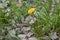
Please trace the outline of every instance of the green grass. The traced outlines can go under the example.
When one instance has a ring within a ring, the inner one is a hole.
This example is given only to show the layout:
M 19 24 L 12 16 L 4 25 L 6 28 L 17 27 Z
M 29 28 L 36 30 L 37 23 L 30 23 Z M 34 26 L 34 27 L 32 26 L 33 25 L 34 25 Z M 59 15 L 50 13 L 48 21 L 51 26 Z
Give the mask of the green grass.
M 0 8 L 0 28 L 2 28 L 2 29 L 8 26 L 13 26 L 12 21 L 13 20 L 16 22 L 14 24 L 16 25 L 17 20 L 20 24 L 21 22 L 21 15 L 23 15 L 25 17 L 29 16 L 28 12 L 27 14 L 28 9 L 32 7 L 36 7 L 36 11 L 31 15 L 34 15 L 36 19 L 36 22 L 31 25 L 31 27 L 36 37 L 40 40 L 43 40 L 41 38 L 45 33 L 49 33 L 50 31 L 60 33 L 60 1 L 58 4 L 55 0 L 55 4 L 54 9 L 51 16 L 50 13 L 52 12 L 50 12 L 52 5 L 52 0 L 46 0 L 46 2 L 44 2 L 41 0 L 34 0 L 34 2 L 32 4 L 28 2 L 25 0 L 22 1 L 22 7 L 20 9 L 17 5 L 16 7 L 16 2 L 14 0 L 10 1 L 12 0 L 9 0 L 9 4 L 11 8 L 11 10 L 6 13 L 5 14 L 6 7 L 2 8 Z M 3 36 L 4 37 L 2 33 L 1 32 L 0 30 L 1 35 L 0 33 L 0 36 Z M 8 13 L 10 15 L 6 16 L 4 16 Z M 17 18 L 15 21 L 14 17 L 18 17 Z M 4 0 L 2 0 L 2 1 L 3 1 Z

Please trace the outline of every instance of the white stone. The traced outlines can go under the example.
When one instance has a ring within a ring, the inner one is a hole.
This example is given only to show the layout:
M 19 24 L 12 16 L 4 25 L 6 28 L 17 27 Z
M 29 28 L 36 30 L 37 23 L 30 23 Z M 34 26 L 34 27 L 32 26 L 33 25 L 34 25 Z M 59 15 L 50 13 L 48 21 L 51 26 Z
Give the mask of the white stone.
M 5 2 L 7 0 L 2 0 L 2 2 Z
M 6 3 L 9 3 L 9 1 L 6 1 Z
M 22 0 L 19 0 L 20 3 Z
M 27 16 L 25 20 L 25 23 L 29 23 L 31 21 L 32 17 L 31 16 Z
M 15 24 L 15 20 L 12 19 L 12 24 Z
M 16 16 L 14 16 L 14 20 L 17 20 L 18 17 Z
M 60 3 L 60 0 L 54 0 L 58 3 Z
M 33 24 L 31 23 L 34 23 L 36 20 L 36 18 L 31 17 L 33 16 L 28 16 L 27 18 L 26 16 L 25 23 Z
M 52 33 L 51 34 L 51 39 L 55 39 L 59 37 L 56 35 L 56 32 Z
M 15 37 L 15 33 L 16 33 L 14 29 L 12 30 L 10 30 L 9 33 L 12 37 Z
M 45 2 L 48 0 L 43 0 Z
M 22 7 L 22 3 L 21 0 L 18 0 L 19 4 L 18 2 L 17 5 L 18 7 Z
M 21 15 L 21 20 L 23 24 L 24 22 L 24 17 L 25 16 Z
M 23 40 L 28 40 L 26 38 L 22 38 L 24 39 L 20 39 Z
M 7 26 L 7 30 L 11 30 L 12 29 L 10 25 L 8 28 Z
M 43 39 L 47 40 L 48 38 L 48 36 L 43 36 Z
M 36 18 L 32 18 L 30 22 L 29 23 L 29 24 L 33 24 L 36 20 Z
M 26 35 L 25 34 L 21 34 L 17 36 L 21 38 L 21 40 L 26 38 Z
M 29 40 L 37 40 L 37 38 L 35 37 L 30 37 Z
M 24 27 L 23 26 L 22 31 L 28 31 L 32 28 L 30 27 Z
M 26 35 L 29 37 L 34 34 L 31 32 L 30 32 Z
M 7 7 L 7 11 L 10 11 L 12 9 L 8 8 Z
M 8 4 L 7 3 L 3 3 L 3 6 L 6 7 L 7 7 Z
M 20 30 L 20 28 L 16 28 L 15 30 Z
M 3 6 L 1 2 L 0 4 L 0 8 L 3 8 Z
M 9 13 L 6 13 L 5 16 L 9 16 Z

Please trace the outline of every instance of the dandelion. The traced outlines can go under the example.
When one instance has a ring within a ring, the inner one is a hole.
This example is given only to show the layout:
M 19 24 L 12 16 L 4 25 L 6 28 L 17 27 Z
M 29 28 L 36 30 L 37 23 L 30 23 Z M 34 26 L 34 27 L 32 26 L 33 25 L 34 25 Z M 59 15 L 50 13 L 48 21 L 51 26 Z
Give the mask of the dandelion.
M 32 14 L 35 10 L 35 8 L 31 8 L 28 10 L 28 14 Z

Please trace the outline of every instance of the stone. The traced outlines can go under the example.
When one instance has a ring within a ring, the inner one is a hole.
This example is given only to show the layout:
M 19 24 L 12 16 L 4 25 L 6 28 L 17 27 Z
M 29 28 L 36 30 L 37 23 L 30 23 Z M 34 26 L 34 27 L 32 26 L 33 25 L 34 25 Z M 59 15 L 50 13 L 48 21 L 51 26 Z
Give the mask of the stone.
M 31 5 L 34 1 L 35 0 L 27 0 L 27 3 L 28 1 Z
M 0 0 L 0 3 L 2 3 L 2 0 Z
M 27 18 L 26 16 L 25 23 L 33 24 L 36 20 L 37 19 L 31 16 L 28 16 Z
M 26 31 L 24 32 L 31 30 L 31 27 L 24 27 L 23 26 L 22 31 Z
M 24 17 L 25 16 L 21 15 L 21 22 L 24 23 Z
M 12 9 L 9 7 L 8 6 L 7 11 L 10 11 Z
M 24 39 L 20 39 L 23 40 L 28 40 L 26 38 L 22 38 Z
M 16 32 L 15 32 L 14 28 L 13 30 L 10 30 L 9 33 L 12 37 L 15 37 Z
M 19 34 L 18 37 L 22 40 L 26 40 L 26 35 L 24 34 Z
M 31 21 L 32 17 L 31 16 L 27 16 L 24 23 L 29 23 Z
M 7 30 L 11 30 L 12 29 L 10 25 L 8 28 L 7 26 Z
M 35 37 L 30 37 L 29 40 L 37 40 L 37 38 Z
M 52 40 L 59 38 L 58 37 L 56 34 L 56 32 L 52 33 L 51 32 L 51 36 L 50 34 Z
M 15 30 L 16 30 L 18 34 L 24 34 L 21 30 L 20 28 L 16 28 Z
M 6 13 L 5 16 L 9 16 L 9 13 Z
M 0 8 L 4 8 L 1 2 L 0 4 Z
M 30 22 L 29 23 L 29 24 L 33 24 L 36 20 L 36 18 L 32 18 Z
M 27 37 L 30 37 L 34 34 L 31 32 L 30 31 L 27 35 L 26 33 Z
M 21 0 L 16 0 L 17 5 L 19 8 L 22 7 L 22 4 Z
M 48 0 L 43 0 L 43 2 L 46 2 Z
M 58 3 L 60 3 L 60 1 L 58 0 L 54 0 Z
M 48 40 L 48 36 L 45 36 L 44 34 L 43 39 L 44 40 Z
M 2 4 L 4 5 L 2 6 L 7 7 L 8 4 L 6 2 Z
M 6 3 L 9 3 L 9 1 L 6 1 Z
M 32 29 L 29 27 L 23 27 L 21 31 L 26 34 Z

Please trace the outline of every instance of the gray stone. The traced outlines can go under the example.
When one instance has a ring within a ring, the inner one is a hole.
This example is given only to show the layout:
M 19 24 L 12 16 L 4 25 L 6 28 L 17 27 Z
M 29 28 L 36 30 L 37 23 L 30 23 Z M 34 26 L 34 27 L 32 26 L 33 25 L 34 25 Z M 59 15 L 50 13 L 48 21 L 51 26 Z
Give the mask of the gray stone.
M 36 20 L 36 18 L 32 18 L 30 22 L 29 23 L 29 24 L 33 24 Z
M 26 31 L 24 32 L 31 30 L 31 27 L 24 27 L 23 26 L 22 31 Z
M 9 33 L 12 37 L 15 37 L 16 32 L 15 32 L 14 28 L 13 30 L 10 30 Z
M 26 33 L 27 37 L 30 37 L 34 34 L 31 32 L 30 31 L 27 35 Z
M 9 16 L 9 13 L 6 13 L 5 16 Z
M 60 0 L 54 0 L 58 3 L 60 3 Z
M 12 29 L 10 25 L 8 28 L 7 26 L 7 30 L 11 30 Z
M 17 2 L 17 5 L 19 8 L 22 7 L 22 3 L 21 0 L 17 0 L 18 4 Z
M 31 21 L 32 17 L 31 16 L 27 16 L 25 20 L 25 23 L 29 23 Z
M 26 35 L 25 34 L 21 34 L 17 36 L 22 40 L 26 40 Z
M 31 16 L 29 16 L 25 19 L 25 23 L 33 24 L 36 20 L 37 19 Z
M 8 4 L 6 2 L 2 4 L 4 5 L 2 6 L 7 7 Z
M 9 3 L 9 1 L 6 1 L 6 3 Z
M 23 40 L 28 40 L 26 38 L 22 38 L 24 39 L 20 39 Z
M 48 40 L 48 36 L 43 36 L 43 40 Z
M 50 35 L 52 40 L 59 38 L 58 37 L 56 34 L 56 32 L 52 32 L 54 33 L 50 33 L 52 34 Z
M 0 4 L 0 8 L 4 8 L 1 2 Z
M 7 11 L 10 11 L 11 9 L 12 8 L 7 8 Z
M 21 15 L 21 22 L 24 23 L 24 17 L 25 16 Z
M 29 40 L 37 40 L 37 38 L 35 37 L 30 37 Z
M 16 30 L 18 34 L 24 34 L 21 30 L 20 28 L 16 28 L 15 30 Z
M 43 0 L 45 2 L 48 0 Z

